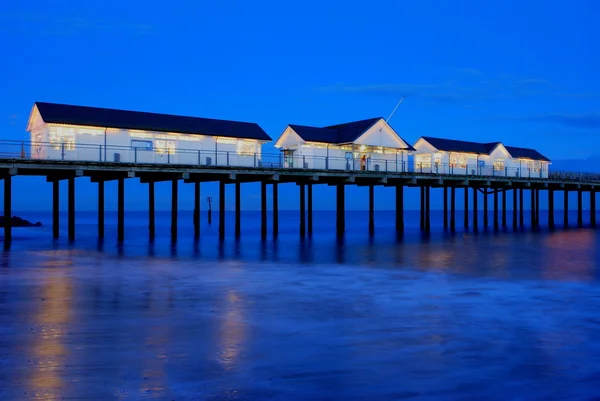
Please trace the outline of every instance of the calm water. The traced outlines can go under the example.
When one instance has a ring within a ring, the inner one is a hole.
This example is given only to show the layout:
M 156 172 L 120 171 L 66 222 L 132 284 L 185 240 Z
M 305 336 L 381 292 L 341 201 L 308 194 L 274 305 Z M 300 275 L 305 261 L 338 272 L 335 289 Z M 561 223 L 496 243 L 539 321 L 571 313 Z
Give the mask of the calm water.
M 15 229 L 13 247 L 0 257 L 0 400 L 55 399 L 88 400 L 137 399 L 184 400 L 597 400 L 600 395 L 600 286 L 600 235 L 593 229 L 574 229 L 535 233 L 492 232 L 445 234 L 438 226 L 428 238 L 420 235 L 415 213 L 409 213 L 407 233 L 399 239 L 394 232 L 394 213 L 377 213 L 375 237 L 368 236 L 366 212 L 348 212 L 346 238 L 338 241 L 334 235 L 334 213 L 316 212 L 313 238 L 298 239 L 298 213 L 281 213 L 279 240 L 260 241 L 259 212 L 243 214 L 243 238 L 237 241 L 229 235 L 224 243 L 217 242 L 217 215 L 209 227 L 203 214 L 203 237 L 197 242 L 192 239 L 191 213 L 180 213 L 180 241 L 172 246 L 169 239 L 169 213 L 158 213 L 158 237 L 153 244 L 147 240 L 146 213 L 128 213 L 125 244 L 116 245 L 115 214 L 108 214 L 107 239 L 101 244 L 95 239 L 95 213 L 79 213 L 76 243 L 51 239 L 51 226 L 35 229 Z M 17 213 L 25 218 L 50 223 L 49 214 Z M 434 213 L 433 225 L 441 223 L 440 213 Z M 228 217 L 229 234 L 233 233 L 232 213 Z

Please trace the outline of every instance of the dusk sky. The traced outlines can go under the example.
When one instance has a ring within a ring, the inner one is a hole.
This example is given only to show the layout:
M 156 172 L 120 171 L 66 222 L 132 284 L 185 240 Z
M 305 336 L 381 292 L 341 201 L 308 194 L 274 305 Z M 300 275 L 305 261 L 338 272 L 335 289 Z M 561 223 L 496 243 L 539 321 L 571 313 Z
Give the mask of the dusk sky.
M 0 9 L 0 42 L 2 46 L 0 112 L 2 139 L 28 139 L 25 126 L 34 101 L 43 101 L 257 122 L 276 140 L 287 124 L 326 125 L 379 116 L 387 117 L 402 96 L 408 96 L 389 123 L 411 144 L 423 135 L 478 141 L 499 141 L 512 146 L 533 147 L 552 159 L 585 159 L 600 154 L 600 54 L 598 50 L 600 2 L 589 0 L 558 1 L 542 0 L 490 2 L 474 1 L 407 1 L 333 2 L 306 0 L 301 2 L 229 1 L 151 2 L 110 0 L 77 2 L 37 1 L 1 3 Z M 37 204 L 17 188 L 44 183 L 42 179 L 16 178 L 15 210 L 35 208 Z M 130 182 L 127 189 L 143 189 L 140 195 L 127 195 L 131 208 L 146 195 L 145 187 Z M 93 209 L 92 198 L 82 193 L 79 209 Z M 367 197 L 360 195 L 360 201 L 349 198 L 348 208 L 365 206 Z M 50 200 L 51 186 L 45 183 L 39 197 Z M 333 207 L 333 199 L 324 199 L 316 207 Z M 281 202 L 297 191 L 291 184 Z M 160 198 L 157 206 L 167 208 L 168 198 Z M 209 183 L 202 192 L 218 193 Z M 258 208 L 257 196 L 247 206 Z M 391 207 L 382 198 L 379 207 Z M 77 195 L 87 186 L 82 180 Z M 294 195 L 289 208 L 298 202 Z M 264 151 L 276 151 L 269 144 Z M 115 204 L 108 198 L 107 207 Z

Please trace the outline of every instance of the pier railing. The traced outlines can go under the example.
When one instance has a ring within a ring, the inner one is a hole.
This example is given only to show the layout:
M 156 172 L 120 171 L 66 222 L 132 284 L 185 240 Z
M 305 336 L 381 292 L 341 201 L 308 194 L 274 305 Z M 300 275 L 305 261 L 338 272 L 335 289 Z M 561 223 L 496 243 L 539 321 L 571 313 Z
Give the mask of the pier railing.
M 280 153 L 252 153 L 214 149 L 160 148 L 144 145 L 147 141 L 139 141 L 139 146 L 127 146 L 63 142 L 59 143 L 0 140 L 0 158 L 93 162 L 206 166 L 220 166 L 266 168 L 329 170 L 346 170 L 381 172 L 413 173 L 437 175 L 448 175 L 502 177 L 547 178 L 576 181 L 600 181 L 600 174 L 554 171 L 550 172 L 546 169 L 527 167 L 509 167 L 494 165 L 437 163 L 420 163 L 405 159 L 407 155 L 397 154 L 376 154 L 365 160 L 348 157 L 322 156 L 291 156 Z

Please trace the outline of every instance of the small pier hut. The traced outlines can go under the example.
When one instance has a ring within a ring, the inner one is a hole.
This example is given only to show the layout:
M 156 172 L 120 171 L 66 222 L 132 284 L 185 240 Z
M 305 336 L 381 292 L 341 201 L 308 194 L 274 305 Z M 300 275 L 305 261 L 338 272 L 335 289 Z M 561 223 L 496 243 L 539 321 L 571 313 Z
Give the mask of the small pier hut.
M 260 166 L 262 144 L 272 140 L 258 124 L 252 123 L 204 118 L 61 104 L 37 102 L 33 106 L 26 130 L 30 132 L 32 145 L 30 158 L 60 160 L 180 164 L 203 165 L 224 165 L 254 167 Z
M 384 171 L 393 171 L 402 172 L 409 171 L 410 164 L 409 157 L 410 152 L 414 151 L 413 147 L 398 135 L 396 131 L 381 117 L 323 127 L 317 127 L 297 125 L 288 125 L 274 145 L 282 151 L 283 167 L 290 168 Z
M 507 146 L 499 142 L 482 143 L 430 137 L 426 136 L 418 139 L 414 145 L 415 151 L 415 172 L 440 174 L 473 175 L 519 177 L 547 178 L 550 160 L 539 152 L 533 149 Z

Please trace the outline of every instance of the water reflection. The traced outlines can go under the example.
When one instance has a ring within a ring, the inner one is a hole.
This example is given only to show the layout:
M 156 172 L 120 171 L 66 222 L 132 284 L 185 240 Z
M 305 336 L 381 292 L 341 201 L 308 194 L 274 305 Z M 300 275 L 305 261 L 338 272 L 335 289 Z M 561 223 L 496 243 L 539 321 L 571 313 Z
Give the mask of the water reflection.
M 219 361 L 226 371 L 236 367 L 241 350 L 241 348 L 246 340 L 246 326 L 243 320 L 242 301 L 241 294 L 233 289 L 229 289 L 225 294 L 223 301 L 223 306 L 224 314 L 221 318 L 219 334 L 220 342 L 220 354 Z
M 28 386 L 34 392 L 35 396 L 50 399 L 60 398 L 63 388 L 65 384 L 60 373 L 67 355 L 64 341 L 66 334 L 66 328 L 71 318 L 72 284 L 67 272 L 66 268 L 62 268 L 65 264 L 70 265 L 72 261 L 50 260 L 43 264 L 54 269 L 52 277 L 46 278 L 40 289 L 39 305 L 34 312 L 32 318 L 34 327 L 38 328 L 31 344 L 30 352 L 35 363 L 29 370 L 29 375 L 27 380 Z

